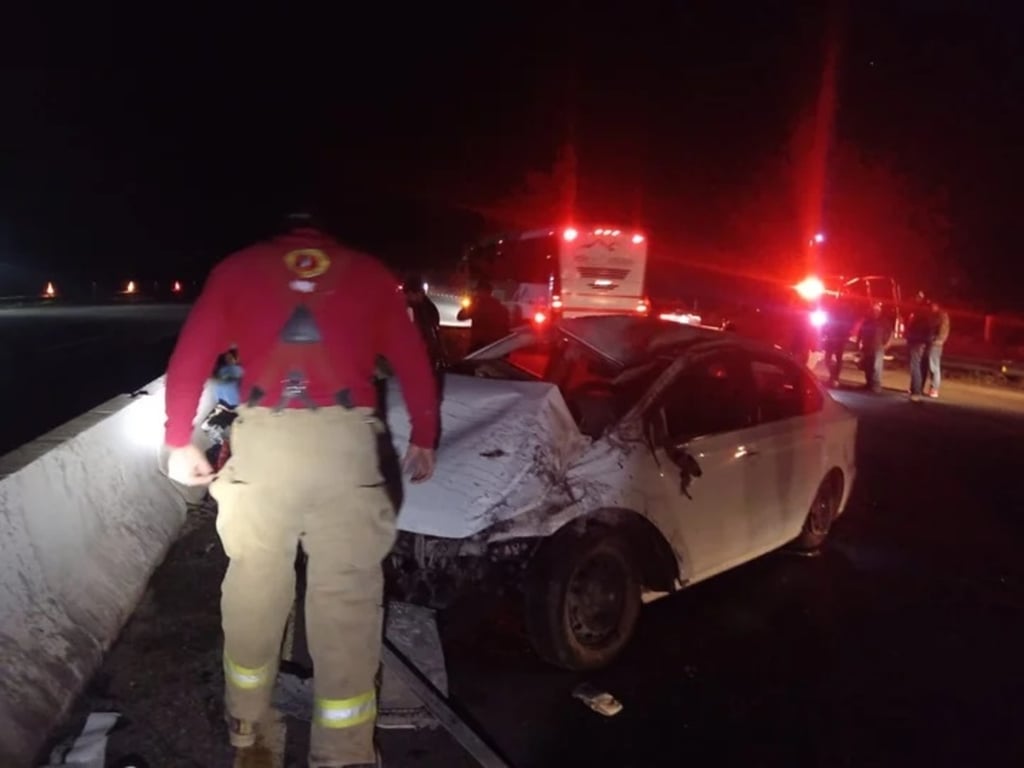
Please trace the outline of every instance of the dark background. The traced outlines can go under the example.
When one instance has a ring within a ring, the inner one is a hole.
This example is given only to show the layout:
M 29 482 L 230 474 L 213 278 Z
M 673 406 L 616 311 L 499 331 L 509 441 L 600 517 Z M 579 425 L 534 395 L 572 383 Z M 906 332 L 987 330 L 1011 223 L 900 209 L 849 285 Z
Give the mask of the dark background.
M 685 282 L 685 264 L 701 264 L 788 281 L 816 269 L 833 272 L 895 271 L 908 289 L 921 287 L 985 308 L 1021 308 L 1018 215 L 1024 120 L 1021 12 L 1013 4 L 903 1 L 847 3 L 598 3 L 380 4 L 373 9 L 292 4 L 280 11 L 192 10 L 169 4 L 128 13 L 97 4 L 58 11 L 11 13 L 6 31 L 0 152 L 0 295 L 41 288 L 39 280 L 201 279 L 213 260 L 269 231 L 289 207 L 317 205 L 345 238 L 400 266 L 444 266 L 467 241 L 495 227 L 602 218 L 648 229 L 659 285 Z M 808 236 L 819 229 L 829 236 L 823 248 L 807 248 Z

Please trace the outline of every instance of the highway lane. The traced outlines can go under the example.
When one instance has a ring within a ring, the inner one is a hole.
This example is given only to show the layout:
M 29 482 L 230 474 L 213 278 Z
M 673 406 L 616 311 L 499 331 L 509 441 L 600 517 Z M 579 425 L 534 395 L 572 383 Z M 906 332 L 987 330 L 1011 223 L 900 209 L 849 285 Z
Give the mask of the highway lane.
M 134 390 L 162 374 L 189 306 L 177 304 L 125 304 L 109 306 L 62 306 L 0 307 L 0 399 L 4 414 L 0 423 L 0 453 L 9 451 L 117 395 Z
M 1018 556 L 1024 528 L 1024 459 L 1019 445 L 1024 431 L 1024 403 L 1010 399 L 994 409 L 958 403 L 954 392 L 939 402 L 910 404 L 895 373 L 891 391 L 877 397 L 846 388 L 835 396 L 860 414 L 859 475 L 850 506 L 822 556 L 806 560 L 776 553 L 646 608 L 635 642 L 612 668 L 589 675 L 565 674 L 542 665 L 529 650 L 514 600 L 469 599 L 441 616 L 453 698 L 519 768 L 555 768 L 571 765 L 647 768 L 682 765 L 792 766 L 1021 765 L 1024 739 L 1016 721 L 1024 685 L 1024 561 Z M 108 707 L 125 713 L 127 722 L 110 743 L 111 759 L 136 751 L 159 766 L 230 766 L 222 725 L 218 587 L 225 563 L 209 516 L 193 515 L 186 533 L 154 579 L 144 603 L 65 728 L 79 726 L 84 711 Z M 472 764 L 443 732 L 426 735 L 385 732 L 382 741 L 390 767 L 460 767 Z M 570 698 L 574 686 L 585 680 L 613 693 L 624 703 L 623 713 L 607 720 Z M 292 723 L 288 740 L 289 764 L 298 765 L 305 743 L 303 726 Z

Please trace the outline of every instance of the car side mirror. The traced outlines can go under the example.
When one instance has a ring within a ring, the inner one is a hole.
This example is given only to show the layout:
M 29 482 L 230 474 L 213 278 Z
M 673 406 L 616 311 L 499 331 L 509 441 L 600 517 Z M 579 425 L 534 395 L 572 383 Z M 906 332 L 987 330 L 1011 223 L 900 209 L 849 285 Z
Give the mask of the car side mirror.
M 680 472 L 680 492 L 692 500 L 689 490 L 693 480 L 702 477 L 702 470 L 698 462 L 690 452 L 686 444 L 675 443 L 667 448 L 667 453 Z

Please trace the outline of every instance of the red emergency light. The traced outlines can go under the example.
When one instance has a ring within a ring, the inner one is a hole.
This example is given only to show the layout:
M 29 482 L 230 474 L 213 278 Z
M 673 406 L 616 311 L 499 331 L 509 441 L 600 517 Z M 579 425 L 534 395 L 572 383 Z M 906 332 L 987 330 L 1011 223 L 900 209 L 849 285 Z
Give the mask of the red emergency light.
M 634 234 L 632 237 L 632 244 L 641 244 L 645 239 L 642 234 Z
M 571 242 L 575 240 L 578 236 L 578 231 L 574 228 L 570 227 L 565 229 L 563 233 L 563 237 L 566 241 Z
M 817 301 L 825 292 L 825 287 L 823 282 L 817 277 L 813 276 L 809 276 L 793 287 L 801 297 L 808 301 Z
M 534 323 L 538 325 L 543 325 L 547 320 L 547 315 L 543 312 L 539 311 L 534 314 L 533 319 Z

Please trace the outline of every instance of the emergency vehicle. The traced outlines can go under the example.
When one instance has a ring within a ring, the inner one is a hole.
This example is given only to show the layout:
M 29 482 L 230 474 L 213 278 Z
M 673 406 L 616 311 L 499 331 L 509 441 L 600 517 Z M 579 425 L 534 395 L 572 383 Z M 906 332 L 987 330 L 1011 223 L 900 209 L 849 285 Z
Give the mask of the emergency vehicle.
M 645 275 L 647 264 L 647 239 L 645 233 L 617 225 L 555 227 L 506 233 L 489 238 L 468 248 L 461 261 L 460 283 L 464 292 L 463 306 L 469 305 L 472 287 L 484 279 L 494 287 L 494 295 L 508 307 L 514 326 L 527 321 L 543 325 L 556 316 L 565 318 L 592 315 L 619 314 L 646 315 L 650 312 L 650 302 L 645 291 Z
M 817 331 L 829 321 L 829 306 L 842 301 L 850 313 L 859 318 L 866 317 L 875 303 L 882 304 L 882 316 L 892 324 L 892 339 L 895 344 L 905 343 L 905 322 L 900 285 L 895 279 L 889 276 L 870 275 L 850 278 L 839 276 L 828 276 L 823 278 L 809 276 L 794 286 L 795 294 L 802 303 L 809 325 Z

